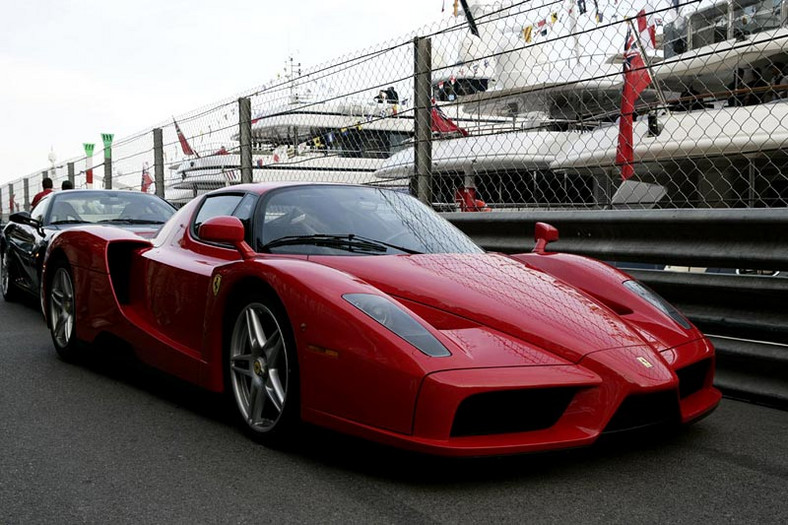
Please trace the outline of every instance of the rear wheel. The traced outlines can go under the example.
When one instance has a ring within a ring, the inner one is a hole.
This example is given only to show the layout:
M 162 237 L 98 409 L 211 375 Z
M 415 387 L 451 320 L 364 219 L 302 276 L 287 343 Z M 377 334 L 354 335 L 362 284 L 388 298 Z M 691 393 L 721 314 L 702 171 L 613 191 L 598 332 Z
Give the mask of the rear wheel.
M 67 263 L 62 263 L 55 267 L 49 288 L 49 296 L 48 300 L 50 332 L 56 350 L 62 359 L 68 361 L 75 361 L 79 355 L 79 344 L 75 336 L 76 310 L 73 275 Z
M 300 404 L 298 366 L 294 340 L 291 328 L 284 310 L 278 302 L 266 298 L 259 297 L 241 301 L 232 317 L 233 323 L 225 358 L 225 370 L 230 393 L 245 430 L 256 439 L 268 445 L 282 445 L 285 438 L 292 435 L 299 422 Z
M 19 297 L 19 291 L 14 282 L 14 277 L 10 265 L 9 258 L 6 251 L 2 251 L 0 254 L 0 289 L 2 292 L 3 298 L 7 301 L 16 301 Z

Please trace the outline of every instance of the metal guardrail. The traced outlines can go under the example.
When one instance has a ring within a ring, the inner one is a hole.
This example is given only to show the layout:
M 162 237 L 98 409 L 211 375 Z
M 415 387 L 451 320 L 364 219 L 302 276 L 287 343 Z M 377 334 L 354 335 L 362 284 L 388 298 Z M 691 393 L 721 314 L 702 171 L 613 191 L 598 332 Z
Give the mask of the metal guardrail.
M 788 277 L 788 220 L 788 209 L 692 210 L 544 211 L 509 213 L 448 213 L 443 215 L 487 250 L 511 253 L 530 251 L 533 246 L 534 225 L 537 221 L 548 222 L 559 229 L 560 240 L 550 244 L 548 250 L 591 256 L 603 260 L 630 264 L 634 269 L 625 270 L 652 288 L 678 307 L 702 330 L 711 337 L 718 351 L 717 385 L 729 396 L 788 409 Z M 780 276 L 736 275 L 735 268 L 782 271 Z M 693 266 L 696 271 L 665 271 L 667 265 Z

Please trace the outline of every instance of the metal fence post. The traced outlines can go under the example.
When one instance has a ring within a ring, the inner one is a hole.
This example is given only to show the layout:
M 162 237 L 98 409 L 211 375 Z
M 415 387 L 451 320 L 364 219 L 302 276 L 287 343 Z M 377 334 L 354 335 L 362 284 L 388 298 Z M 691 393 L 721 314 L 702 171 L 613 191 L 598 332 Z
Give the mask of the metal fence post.
M 24 211 L 30 212 L 30 201 L 29 182 L 29 178 L 24 178 L 23 181 L 24 208 Z
M 75 179 L 75 167 L 74 162 L 71 162 L 67 163 L 67 174 L 68 180 L 71 184 L 73 188 L 74 187 Z
M 418 198 L 426 204 L 431 205 L 432 201 L 432 165 L 431 98 L 431 40 L 426 37 L 415 37 L 414 42 L 414 92 L 415 124 L 414 175 L 416 179 L 415 188 Z
M 251 102 L 250 98 L 244 97 L 238 99 L 239 105 L 239 131 L 240 153 L 241 183 L 253 183 L 252 164 L 251 122 Z
M 164 187 L 164 167 L 163 144 L 163 132 L 161 128 L 153 128 L 154 148 L 154 171 L 155 191 L 156 195 L 162 198 L 165 198 Z
M 114 135 L 107 133 L 103 133 L 101 134 L 104 145 L 104 189 L 112 189 L 112 153 L 111 148 Z

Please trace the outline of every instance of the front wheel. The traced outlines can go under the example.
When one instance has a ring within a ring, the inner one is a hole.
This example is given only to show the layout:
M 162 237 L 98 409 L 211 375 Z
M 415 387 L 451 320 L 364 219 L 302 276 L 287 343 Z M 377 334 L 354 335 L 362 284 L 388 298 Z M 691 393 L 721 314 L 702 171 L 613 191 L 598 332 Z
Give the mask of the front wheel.
M 8 255 L 6 251 L 2 251 L 0 254 L 0 289 L 5 300 L 10 302 L 17 300 L 19 296 L 19 292 L 14 281 Z
M 62 359 L 72 362 L 78 358 L 79 350 L 78 342 L 75 336 L 76 307 L 73 276 L 70 268 L 66 262 L 55 268 L 49 288 L 49 301 L 48 299 L 50 333 L 56 350 Z
M 275 301 L 263 299 L 244 300 L 233 317 L 234 322 L 226 355 L 226 369 L 231 393 L 243 426 L 254 438 L 268 445 L 282 445 L 285 437 L 291 435 L 298 424 L 300 407 L 298 367 L 294 340 L 290 326 L 283 308 Z

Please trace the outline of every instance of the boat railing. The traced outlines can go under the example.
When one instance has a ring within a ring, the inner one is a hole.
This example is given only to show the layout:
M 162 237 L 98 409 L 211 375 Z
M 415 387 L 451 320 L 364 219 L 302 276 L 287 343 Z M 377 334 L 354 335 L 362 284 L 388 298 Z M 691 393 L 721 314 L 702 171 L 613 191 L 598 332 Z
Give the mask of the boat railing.
M 229 146 L 225 143 L 200 143 L 198 146 L 192 145 L 192 150 L 195 151 L 195 156 L 199 157 L 229 154 L 238 154 L 239 150 L 239 145 Z
M 733 1 L 721 2 L 680 17 L 666 25 L 664 31 L 663 46 L 665 59 L 691 50 L 732 39 L 742 40 L 753 34 L 782 27 L 788 22 L 788 0 L 739 0 Z
M 753 106 L 766 103 L 782 101 L 788 102 L 788 82 L 757 87 L 746 87 L 735 89 L 729 89 L 713 92 L 685 92 L 681 96 L 667 99 L 664 104 L 660 101 L 639 103 L 635 109 L 636 114 L 643 115 L 654 111 L 667 110 L 675 112 L 685 112 L 701 110 L 716 109 L 728 107 Z M 592 115 L 582 120 L 587 123 L 597 122 L 601 125 L 608 124 L 612 125 L 614 119 L 620 116 L 620 111 L 616 110 Z

